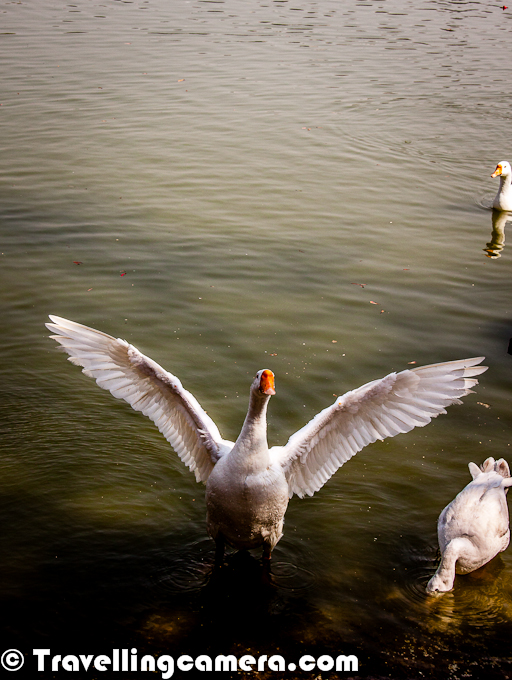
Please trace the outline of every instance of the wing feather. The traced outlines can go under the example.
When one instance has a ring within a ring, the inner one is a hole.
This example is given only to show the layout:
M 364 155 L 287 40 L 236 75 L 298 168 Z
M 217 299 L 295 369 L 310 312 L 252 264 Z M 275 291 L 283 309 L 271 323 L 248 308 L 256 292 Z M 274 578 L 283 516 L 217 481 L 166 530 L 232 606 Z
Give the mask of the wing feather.
M 205 482 L 218 459 L 233 447 L 233 443 L 223 440 L 215 424 L 191 394 L 183 388 L 178 378 L 141 353 L 136 348 L 125 341 L 77 323 L 55 316 L 50 316 L 52 323 L 46 323 L 47 328 L 54 333 L 51 337 L 56 340 L 69 355 L 72 363 L 83 367 L 83 373 L 89 377 L 94 378 L 99 386 L 109 391 L 117 398 L 127 401 L 135 410 L 140 411 L 152 420 L 185 464 L 194 472 L 198 481 Z
M 307 425 L 291 436 L 285 447 L 275 447 L 275 454 L 282 467 L 288 481 L 291 495 L 310 495 L 319 490 L 338 468 L 369 443 L 426 425 L 435 417 L 446 412 L 446 407 L 454 403 L 461 403 L 460 398 L 472 392 L 471 388 L 478 383 L 477 377 L 488 368 L 479 365 L 485 357 L 468 359 L 429 365 L 390 374 L 380 380 L 373 381 L 338 398 L 335 403 L 315 416 Z

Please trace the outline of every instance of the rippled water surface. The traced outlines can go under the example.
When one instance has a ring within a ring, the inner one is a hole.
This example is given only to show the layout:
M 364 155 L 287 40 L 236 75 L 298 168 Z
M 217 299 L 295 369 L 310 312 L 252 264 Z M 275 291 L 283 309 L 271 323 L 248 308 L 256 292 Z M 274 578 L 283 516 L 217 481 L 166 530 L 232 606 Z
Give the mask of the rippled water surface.
M 512 10 L 491 3 L 455 1 L 155 0 L 77 0 L 73 3 L 0 1 L 0 297 L 0 382 L 1 646 L 22 649 L 33 669 L 32 647 L 51 648 L 52 653 L 109 653 L 113 645 L 158 654 L 281 654 L 291 662 L 303 654 L 358 654 L 361 678 L 507 678 L 511 673 L 512 549 L 472 576 L 457 578 L 454 591 L 440 598 L 427 598 L 423 589 L 437 566 L 437 515 L 470 479 L 467 462 L 510 456 L 512 247 L 505 242 L 506 216 L 488 210 L 498 186 L 490 177 L 498 161 L 512 159 L 510 90 Z M 51 312 L 125 338 L 181 378 L 229 439 L 235 439 L 245 416 L 250 381 L 260 367 L 275 371 L 278 390 L 269 407 L 269 443 L 280 444 L 341 393 L 393 371 L 432 362 L 485 355 L 488 367 L 475 394 L 426 427 L 368 447 L 342 468 L 313 498 L 291 500 L 284 535 L 274 552 L 274 586 L 262 585 L 258 556 L 230 552 L 226 572 L 212 579 L 214 545 L 206 535 L 204 492 L 149 420 L 101 390 L 57 352 L 43 325 Z

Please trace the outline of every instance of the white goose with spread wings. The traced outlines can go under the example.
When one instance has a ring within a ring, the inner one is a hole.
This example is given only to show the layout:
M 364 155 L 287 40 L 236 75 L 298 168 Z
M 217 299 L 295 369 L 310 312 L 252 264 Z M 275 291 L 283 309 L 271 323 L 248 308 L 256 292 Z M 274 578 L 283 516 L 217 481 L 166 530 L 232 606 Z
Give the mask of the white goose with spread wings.
M 46 324 L 67 353 L 72 363 L 82 366 L 84 374 L 95 379 L 98 385 L 151 418 L 185 464 L 195 473 L 197 481 L 206 483 L 207 527 L 221 553 L 225 541 L 238 549 L 262 546 L 267 559 L 281 537 L 285 512 L 291 495 L 313 495 L 350 458 L 368 444 L 428 424 L 433 417 L 446 412 L 445 407 L 460 400 L 478 382 L 475 377 L 487 369 L 480 365 L 483 357 L 430 365 L 391 374 L 347 393 L 317 415 L 304 427 L 292 435 L 285 446 L 267 447 L 266 409 L 271 395 L 275 394 L 273 372 L 267 369 L 258 372 L 251 386 L 248 412 L 241 433 L 235 443 L 222 439 L 218 429 L 193 396 L 183 388 L 179 380 L 125 341 L 57 316 L 50 316 L 52 323 Z

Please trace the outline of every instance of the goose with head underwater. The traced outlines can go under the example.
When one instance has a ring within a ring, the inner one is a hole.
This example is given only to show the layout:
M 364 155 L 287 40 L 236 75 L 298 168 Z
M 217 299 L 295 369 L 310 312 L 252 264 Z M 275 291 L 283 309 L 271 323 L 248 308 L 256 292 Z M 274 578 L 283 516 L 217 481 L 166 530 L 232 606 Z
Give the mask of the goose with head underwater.
M 503 161 L 498 163 L 494 172 L 491 176 L 493 178 L 500 176 L 500 185 L 497 193 L 494 199 L 492 207 L 497 210 L 502 211 L 512 211 L 512 169 L 510 163 L 507 161 Z
M 263 556 L 269 560 L 273 549 L 283 534 L 283 522 L 289 499 L 293 496 L 313 495 L 349 459 L 368 444 L 427 424 L 450 404 L 459 402 L 477 382 L 476 377 L 487 369 L 481 365 L 482 357 L 430 365 L 390 374 L 347 393 L 317 415 L 306 425 L 291 436 L 286 445 L 268 448 L 266 415 L 268 403 L 275 390 L 274 373 L 268 369 L 259 370 L 251 384 L 248 411 L 240 434 L 235 442 L 223 440 L 216 425 L 176 376 L 168 372 L 129 343 L 83 325 L 55 316 L 50 316 L 52 336 L 70 356 L 69 361 L 83 367 L 84 374 L 95 379 L 98 385 L 149 417 L 200 482 L 206 483 L 207 529 L 217 546 L 217 562 L 222 558 L 225 542 L 237 549 L 263 548 Z
M 491 456 L 479 467 L 473 463 L 469 463 L 469 469 L 473 479 L 440 514 L 438 522 L 438 539 L 442 556 L 438 569 L 427 585 L 426 591 L 431 594 L 449 592 L 453 587 L 456 574 L 467 574 L 481 567 L 507 548 L 510 540 L 509 519 L 506 495 L 512 483 L 508 463 L 503 459 L 495 460 Z

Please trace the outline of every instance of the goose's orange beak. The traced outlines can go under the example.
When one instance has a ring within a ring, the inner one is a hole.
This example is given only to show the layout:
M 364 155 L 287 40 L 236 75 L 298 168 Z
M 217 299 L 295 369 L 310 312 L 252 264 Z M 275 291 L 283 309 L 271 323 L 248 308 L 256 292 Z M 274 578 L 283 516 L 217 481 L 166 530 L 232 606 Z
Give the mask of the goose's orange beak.
M 267 369 L 263 371 L 261 375 L 260 382 L 260 391 L 267 395 L 275 395 L 275 387 L 274 376 L 273 372 Z
M 494 173 L 490 176 L 493 178 L 494 178 L 502 174 L 502 169 L 503 171 L 501 164 L 498 164 L 496 168 Z

